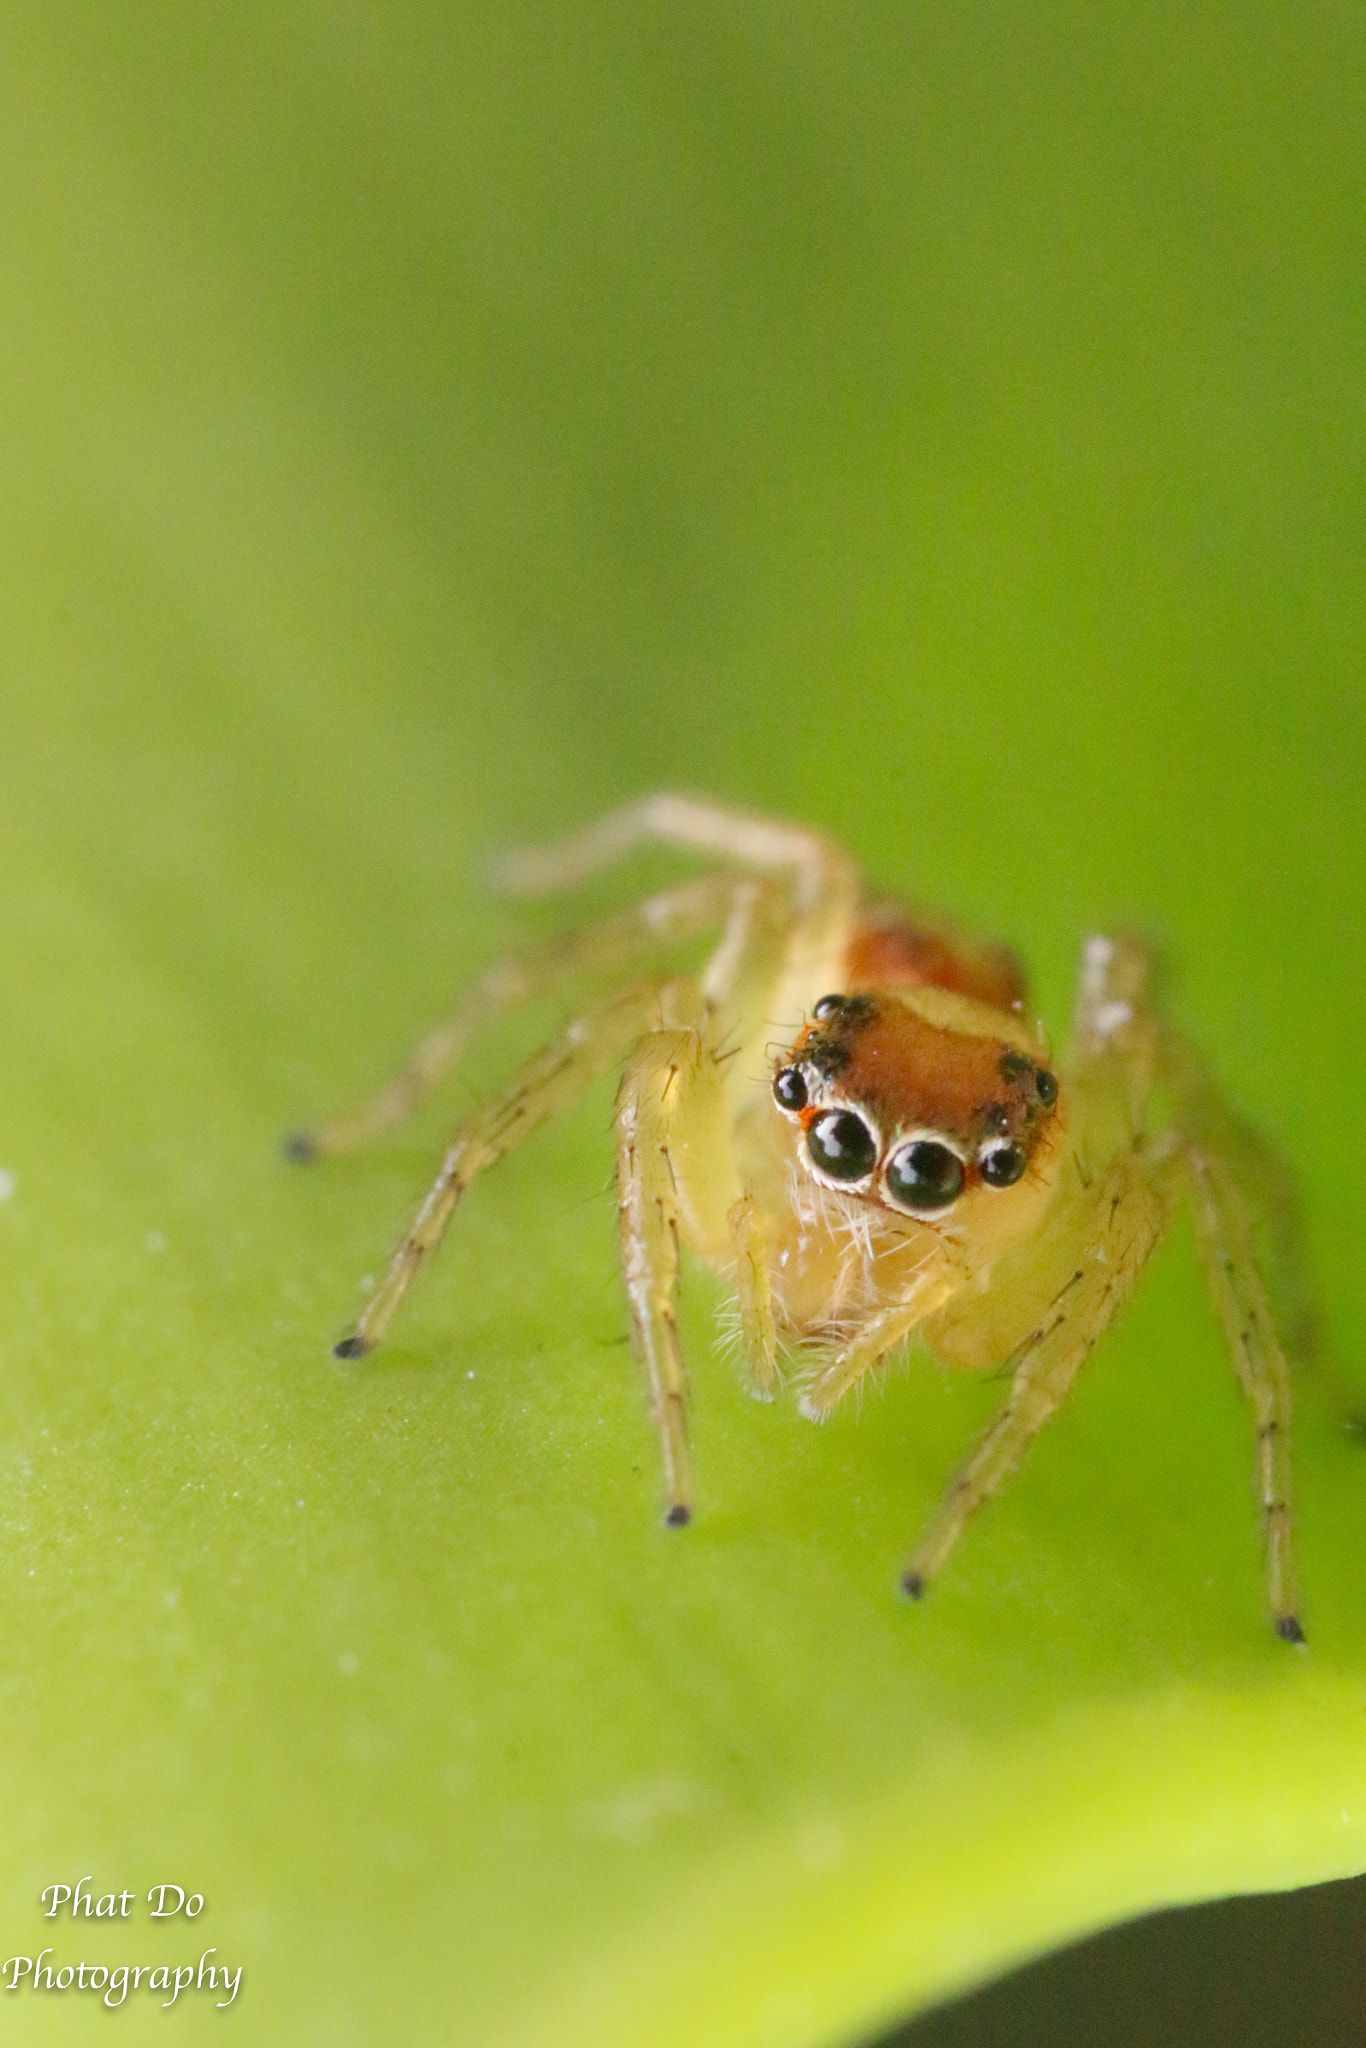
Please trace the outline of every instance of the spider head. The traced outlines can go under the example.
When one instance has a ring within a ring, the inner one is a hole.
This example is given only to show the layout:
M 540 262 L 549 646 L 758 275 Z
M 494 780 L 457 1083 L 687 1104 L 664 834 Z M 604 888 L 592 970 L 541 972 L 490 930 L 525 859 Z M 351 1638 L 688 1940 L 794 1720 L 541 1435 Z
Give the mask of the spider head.
M 864 1199 L 972 1244 L 986 1257 L 1032 1230 L 1053 1189 L 1062 1124 L 1058 1081 L 1042 1049 L 1011 1015 L 962 995 L 933 987 L 888 993 L 829 995 L 816 1004 L 811 1020 L 776 1064 L 772 1084 L 775 1103 L 797 1129 L 797 1157 L 804 1172 L 825 1188 Z

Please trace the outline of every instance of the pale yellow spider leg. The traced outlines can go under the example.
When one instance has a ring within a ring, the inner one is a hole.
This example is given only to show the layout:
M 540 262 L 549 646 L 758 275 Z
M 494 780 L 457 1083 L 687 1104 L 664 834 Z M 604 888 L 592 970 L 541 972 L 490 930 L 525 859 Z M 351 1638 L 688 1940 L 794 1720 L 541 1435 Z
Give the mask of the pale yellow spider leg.
M 1340 1422 L 1349 1427 L 1361 1427 L 1361 1399 L 1342 1377 L 1335 1364 L 1322 1355 L 1317 1306 L 1309 1286 L 1299 1190 L 1287 1162 L 1249 1126 L 1238 1123 L 1236 1148 L 1227 1156 L 1231 1168 L 1250 1195 L 1256 1215 L 1265 1222 L 1272 1279 L 1273 1307 L 1285 1348 L 1295 1364 L 1312 1365 Z
M 778 1383 L 777 1343 L 767 1251 L 767 1237 L 760 1212 L 752 1194 L 746 1193 L 730 1207 L 728 1219 L 735 1259 L 735 1280 L 744 1350 L 752 1394 L 759 1399 L 772 1400 Z
M 519 851 L 507 856 L 495 873 L 502 886 L 515 893 L 536 894 L 570 887 L 643 843 L 656 842 L 731 861 L 769 875 L 787 877 L 792 905 L 780 975 L 771 993 L 768 1016 L 779 1030 L 795 1025 L 810 994 L 811 980 L 837 974 L 860 898 L 860 873 L 848 854 L 821 835 L 735 807 L 678 793 L 656 792 L 624 807 L 556 846 Z
M 687 1142 L 682 1157 L 685 1201 L 684 1235 L 701 1258 L 734 1280 L 750 1389 L 757 1399 L 772 1399 L 777 1383 L 777 1347 L 763 1215 L 751 1189 L 739 1187 L 734 1150 L 733 1108 L 754 1089 L 756 1073 L 766 1062 L 767 1016 L 795 917 L 788 893 L 772 878 L 750 878 L 735 883 L 727 925 L 703 972 L 699 985 L 707 1037 L 725 1034 L 716 1046 L 705 1089 L 694 1082 L 677 1134 Z M 676 1145 L 673 1156 L 677 1180 L 681 1153 Z
M 735 861 L 763 872 L 792 871 L 798 878 L 798 898 L 801 908 L 838 891 L 857 897 L 858 871 L 842 849 L 814 832 L 713 800 L 669 792 L 654 792 L 619 809 L 550 847 L 518 849 L 503 858 L 494 871 L 499 886 L 517 894 L 543 894 L 570 888 L 644 843 L 659 842 Z
M 1087 1063 L 1123 1093 L 1131 1120 L 1137 1122 L 1154 1081 L 1169 1091 L 1178 1146 L 1169 1166 L 1186 1174 L 1202 1267 L 1243 1389 L 1252 1407 L 1257 1440 L 1256 1483 L 1263 1521 L 1267 1596 L 1277 1634 L 1289 1642 L 1301 1642 L 1292 1548 L 1291 1426 L 1293 1403 L 1291 1371 L 1255 1254 L 1248 1192 L 1276 1231 L 1284 1285 L 1303 1328 L 1309 1322 L 1296 1258 L 1294 1198 L 1283 1168 L 1229 1107 L 1197 1055 L 1178 1034 L 1162 1027 L 1144 999 L 1150 961 L 1139 940 L 1092 938 L 1085 951 L 1076 1027 L 1084 1086 Z
M 696 1028 L 652 1032 L 636 1047 L 624 1070 L 617 1108 L 618 1213 L 622 1268 L 633 1334 L 645 1370 L 652 1414 L 661 1443 L 667 1524 L 680 1527 L 691 1518 L 692 1502 L 686 1434 L 686 1391 L 676 1323 L 680 1204 L 686 1194 L 689 1117 L 708 1127 L 721 1094 L 716 1057 Z
M 680 1233 L 706 1263 L 734 1272 L 755 1391 L 770 1390 L 776 1377 L 776 1344 L 757 1206 L 739 1183 L 733 1141 L 733 1106 L 753 1085 L 751 1066 L 777 959 L 781 958 L 793 920 L 789 902 L 771 879 L 732 880 L 726 926 L 698 984 L 675 983 L 668 1024 L 638 1045 L 624 1071 L 617 1111 L 619 1214 L 622 1267 L 635 1342 L 643 1362 L 663 1457 L 667 1520 L 677 1526 L 690 1519 L 691 1495 L 687 1464 L 685 1386 L 674 1315 Z M 701 1014 L 695 1025 L 679 1011 L 690 997 Z
M 701 979 L 701 996 L 710 1021 L 734 1034 L 734 1056 L 723 1086 L 734 1098 L 746 1095 L 753 1087 L 774 988 L 790 938 L 794 914 L 791 905 L 773 880 L 750 880 L 737 886 L 728 926 Z M 734 1280 L 749 1387 L 756 1399 L 772 1400 L 778 1383 L 778 1348 L 769 1265 L 769 1236 L 761 1207 L 748 1187 L 725 1209 L 724 1232 L 718 1229 L 720 1197 L 727 1183 L 712 1170 L 706 1219 L 693 1216 L 695 1249 Z M 714 1160 L 722 1146 L 732 1155 L 733 1136 L 713 1123 L 710 1150 Z
M 918 1267 L 896 1301 L 870 1318 L 851 1339 L 832 1354 L 809 1382 L 798 1405 L 801 1413 L 809 1420 L 821 1421 L 864 1374 L 878 1366 L 926 1320 L 962 1289 L 964 1277 L 942 1252 L 934 1252 Z
M 1149 957 L 1141 941 L 1121 937 L 1086 940 L 1077 1007 L 1077 1053 L 1082 1087 L 1089 1077 L 1122 1096 L 1131 1125 L 1139 1122 L 1154 1082 L 1169 1094 L 1176 1149 L 1157 1169 L 1169 1196 L 1177 1196 L 1170 1174 L 1183 1174 L 1194 1215 L 1200 1263 L 1257 1431 L 1257 1494 L 1266 1536 L 1266 1593 L 1276 1631 L 1287 1643 L 1306 1640 L 1297 1617 L 1290 1526 L 1290 1419 L 1292 1412 L 1290 1369 L 1255 1252 L 1249 1196 L 1272 1230 L 1282 1285 L 1299 1337 L 1309 1337 L 1312 1321 L 1298 1258 L 1295 1192 L 1280 1161 L 1231 1109 L 1189 1043 L 1157 1020 L 1146 1000 Z
M 1149 948 L 1133 934 L 1095 934 L 1085 942 L 1074 1017 L 1074 1052 L 1081 1061 L 1096 1059 L 1119 1047 L 1132 1069 L 1138 1042 L 1150 1043 L 1156 1028 L 1146 1003 L 1153 962 Z
M 334 1347 L 337 1357 L 358 1358 L 376 1346 L 422 1263 L 441 1238 L 463 1193 L 477 1176 L 575 1098 L 630 1045 L 659 1014 L 662 984 L 640 984 L 596 1004 L 529 1059 L 501 1094 L 467 1118 L 451 1142 L 435 1180 L 389 1264 L 379 1286 L 362 1311 L 353 1330 Z
M 1120 1159 L 1093 1192 L 1094 1230 L 1082 1241 L 1072 1276 L 1061 1288 L 1047 1316 L 1017 1354 L 1009 1396 L 948 1489 L 937 1512 L 907 1560 L 902 1579 L 903 1589 L 913 1597 L 923 1596 L 970 1519 L 1020 1461 L 1037 1431 L 1059 1406 L 1092 1349 L 1133 1287 L 1166 1224 L 1167 1206 L 1133 1159 Z
M 1255 1260 L 1248 1214 L 1241 1192 L 1224 1164 L 1195 1145 L 1185 1150 L 1199 1250 L 1205 1274 L 1242 1387 L 1252 1407 L 1256 1431 L 1256 1476 L 1264 1529 L 1267 1596 L 1277 1634 L 1294 1644 L 1305 1640 L 1297 1614 L 1297 1593 L 1292 1550 L 1291 1430 L 1293 1399 L 1290 1365 L 1277 1336 L 1270 1303 Z
M 685 886 L 659 893 L 620 913 L 603 918 L 578 931 L 559 935 L 541 946 L 504 956 L 487 968 L 453 1010 L 419 1045 L 403 1068 L 371 1098 L 351 1110 L 285 1140 L 287 1156 L 300 1162 L 347 1152 L 402 1122 L 456 1062 L 472 1034 L 511 1006 L 529 1001 L 574 976 L 602 970 L 655 946 L 686 939 L 722 921 L 737 887 L 732 877 L 709 876 Z
M 1273 1287 L 1273 1314 L 1284 1348 L 1295 1363 L 1313 1363 L 1332 1407 L 1345 1426 L 1360 1427 L 1360 1400 L 1319 1352 L 1316 1310 L 1306 1280 L 1299 1193 L 1291 1171 L 1280 1154 L 1227 1104 L 1198 1053 L 1177 1032 L 1163 1031 L 1161 1072 L 1176 1101 L 1179 1127 L 1195 1147 L 1220 1160 L 1229 1179 L 1238 1187 L 1245 1207 L 1249 1256 L 1256 1258 L 1251 1235 L 1258 1224 L 1265 1226 Z
M 1067 1083 L 1071 1104 L 1071 1120 L 1083 1148 L 1077 1159 L 1083 1179 L 1121 1150 L 1130 1150 L 1143 1132 L 1159 1055 L 1159 1029 L 1147 997 L 1152 964 L 1149 949 L 1132 934 L 1097 935 L 1085 941 L 1078 985 Z
M 1256 1254 L 1253 1217 L 1270 1224 L 1284 1295 L 1288 1298 L 1299 1336 L 1307 1337 L 1311 1320 L 1297 1257 L 1297 1216 L 1293 1185 L 1277 1158 L 1229 1107 L 1195 1051 L 1175 1031 L 1162 1038 L 1162 1077 L 1172 1094 L 1178 1131 L 1184 1142 L 1175 1163 L 1185 1167 L 1203 1269 L 1242 1388 L 1252 1407 L 1256 1434 L 1256 1486 L 1263 1519 L 1267 1596 L 1276 1630 L 1287 1642 L 1302 1642 L 1292 1549 L 1291 1429 L 1293 1405 L 1292 1373 Z

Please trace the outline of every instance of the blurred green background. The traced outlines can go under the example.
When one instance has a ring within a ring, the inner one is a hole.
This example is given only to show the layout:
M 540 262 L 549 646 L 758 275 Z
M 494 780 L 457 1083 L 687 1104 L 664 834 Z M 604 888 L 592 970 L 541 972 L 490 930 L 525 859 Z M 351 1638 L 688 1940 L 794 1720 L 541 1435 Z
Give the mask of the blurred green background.
M 1301 1179 L 1325 1353 L 1365 1387 L 1359 1057 L 1366 780 L 1362 680 L 1366 315 L 1359 5 L 754 5 L 15 4 L 0 23 L 0 860 L 3 1356 L 0 1959 L 56 1941 L 59 1961 L 242 1963 L 237 2020 L 256 2042 L 847 2042 L 1087 1930 L 1169 1902 L 1345 1876 L 1366 1866 L 1366 1462 L 1308 1386 L 1298 1434 L 1306 1655 L 1276 1644 L 1262 1616 L 1247 1423 L 1182 1229 L 1060 1419 L 921 1612 L 895 1601 L 894 1563 L 999 1391 L 918 1362 L 825 1432 L 744 1402 L 712 1338 L 717 1289 L 694 1274 L 685 1293 L 702 1514 L 684 1541 L 656 1529 L 654 1461 L 612 1271 L 607 1087 L 482 1188 L 385 1353 L 347 1374 L 326 1353 L 418 1192 L 449 1119 L 547 1019 L 512 1030 L 395 1143 L 310 1176 L 278 1163 L 277 1133 L 376 1082 L 493 950 L 554 922 L 479 893 L 486 852 L 565 829 L 646 786 L 694 787 L 822 825 L 881 880 L 1018 943 L 1060 1033 L 1083 932 L 1120 918 L 1160 939 L 1180 1016 Z M 173 1881 L 207 1897 L 194 1926 L 71 1929 L 40 1918 L 39 1889 L 91 1872 L 97 1892 Z M 94 1997 L 0 1993 L 17 2038 L 66 2042 L 109 2022 Z M 142 1989 L 121 2025 L 223 2026 L 200 1991 L 169 2020 Z M 1087 1982 L 1132 1982 L 1138 1949 L 1100 1948 Z M 1026 1988 L 1001 1986 L 1008 2025 L 1043 2024 Z M 1254 1930 L 1226 1950 L 1235 1985 L 1267 1938 Z

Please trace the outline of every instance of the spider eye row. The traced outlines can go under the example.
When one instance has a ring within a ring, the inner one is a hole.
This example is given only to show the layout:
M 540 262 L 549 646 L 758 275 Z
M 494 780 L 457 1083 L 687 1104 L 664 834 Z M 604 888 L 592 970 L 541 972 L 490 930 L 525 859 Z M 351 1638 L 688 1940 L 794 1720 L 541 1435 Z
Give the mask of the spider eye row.
M 920 1213 L 948 1208 L 962 1194 L 966 1179 L 965 1161 L 954 1148 L 933 1136 L 915 1136 L 894 1149 L 885 1168 L 886 1190 L 898 1204 Z M 816 1116 L 805 1133 L 806 1150 L 814 1166 L 830 1180 L 852 1185 L 869 1178 L 878 1163 L 879 1145 L 875 1131 L 854 1109 L 832 1107 Z M 1022 1147 L 1007 1138 L 996 1138 L 981 1146 L 976 1159 L 983 1182 L 996 1189 L 1010 1187 L 1022 1177 L 1027 1162 Z M 809 1105 L 809 1083 L 799 1066 L 780 1068 L 773 1081 L 774 1098 L 782 1109 L 794 1114 Z

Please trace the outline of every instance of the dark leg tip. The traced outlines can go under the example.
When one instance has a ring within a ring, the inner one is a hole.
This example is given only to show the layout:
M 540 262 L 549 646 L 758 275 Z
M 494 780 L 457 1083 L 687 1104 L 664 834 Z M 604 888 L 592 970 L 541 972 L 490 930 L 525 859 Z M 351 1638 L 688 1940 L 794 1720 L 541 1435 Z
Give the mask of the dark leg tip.
M 1277 1635 L 1284 1641 L 1294 1644 L 1304 1644 L 1306 1639 L 1298 1618 L 1293 1614 L 1277 1615 L 1274 1625 Z
M 926 1580 L 919 1572 L 907 1570 L 902 1577 L 901 1584 L 903 1592 L 910 1598 L 919 1600 L 924 1597 L 928 1589 Z
M 356 1334 L 351 1334 L 338 1341 L 333 1348 L 333 1354 L 337 1359 L 352 1360 L 364 1357 L 374 1346 Z
M 665 1517 L 665 1526 L 673 1528 L 686 1527 L 692 1519 L 692 1509 L 687 1503 L 675 1503 L 669 1507 Z
M 313 1136 L 305 1131 L 295 1131 L 285 1135 L 281 1141 L 281 1150 L 285 1159 L 294 1164 L 312 1163 L 319 1157 L 319 1148 Z

